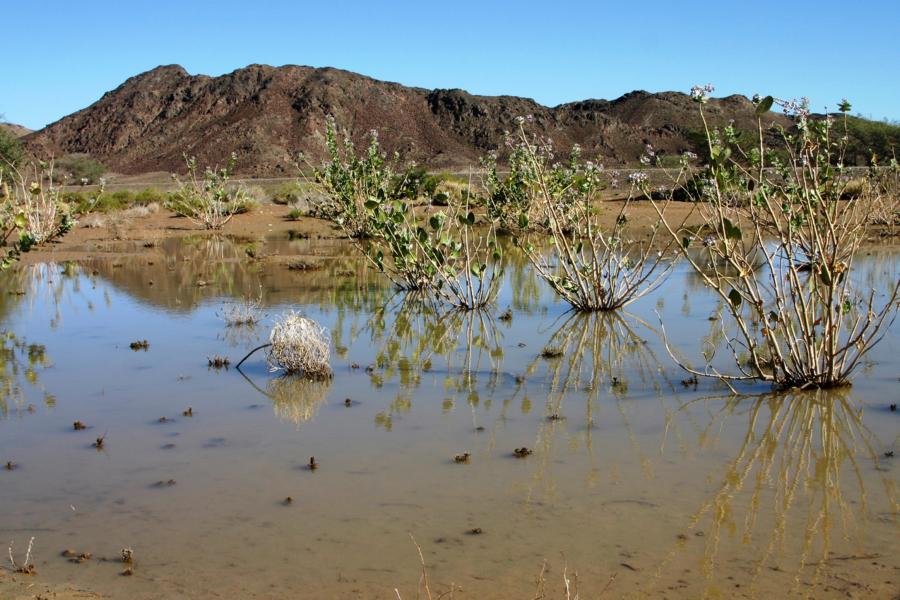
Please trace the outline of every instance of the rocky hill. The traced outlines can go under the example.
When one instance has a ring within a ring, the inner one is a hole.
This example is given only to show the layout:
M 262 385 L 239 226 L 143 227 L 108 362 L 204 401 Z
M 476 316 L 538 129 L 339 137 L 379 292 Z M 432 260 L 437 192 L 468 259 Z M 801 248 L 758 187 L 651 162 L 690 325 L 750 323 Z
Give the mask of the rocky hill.
M 32 132 L 32 130 L 20 125 L 12 123 L 0 122 L 0 128 L 10 133 L 15 138 L 22 137 Z
M 633 92 L 614 100 L 586 100 L 547 108 L 528 98 L 475 96 L 459 89 L 425 90 L 377 80 L 333 68 L 252 65 L 218 77 L 188 74 L 181 66 L 169 65 L 132 77 L 90 106 L 23 138 L 30 151 L 41 156 L 86 153 L 104 162 L 111 170 L 128 174 L 156 171 L 183 171 L 182 152 L 197 156 L 202 164 L 222 164 L 232 152 L 238 153 L 238 172 L 249 176 L 295 175 L 297 155 L 302 152 L 310 162 L 317 163 L 323 156 L 323 132 L 326 115 L 332 115 L 359 140 L 371 129 L 378 129 L 384 148 L 439 170 L 475 164 L 484 153 L 502 147 L 505 131 L 514 130 L 516 116 L 533 115 L 532 129 L 551 138 L 562 152 L 578 142 L 589 156 L 601 156 L 607 165 L 635 163 L 648 142 L 663 153 L 673 154 L 696 149 L 700 127 L 696 106 L 686 94 Z M 734 120 L 738 127 L 755 128 L 754 110 L 748 98 L 736 95 L 711 101 L 706 112 L 716 124 Z M 784 119 L 773 113 L 771 119 Z

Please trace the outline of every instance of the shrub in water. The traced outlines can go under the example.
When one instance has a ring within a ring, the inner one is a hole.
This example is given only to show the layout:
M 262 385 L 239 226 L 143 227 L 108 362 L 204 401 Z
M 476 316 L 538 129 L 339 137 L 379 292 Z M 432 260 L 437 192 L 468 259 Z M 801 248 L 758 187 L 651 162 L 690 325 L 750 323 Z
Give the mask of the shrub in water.
M 275 323 L 270 334 L 270 346 L 268 359 L 271 370 L 283 370 L 290 374 L 301 374 L 314 379 L 330 378 L 332 374 L 330 363 L 330 337 L 327 329 L 315 322 L 291 311 Z

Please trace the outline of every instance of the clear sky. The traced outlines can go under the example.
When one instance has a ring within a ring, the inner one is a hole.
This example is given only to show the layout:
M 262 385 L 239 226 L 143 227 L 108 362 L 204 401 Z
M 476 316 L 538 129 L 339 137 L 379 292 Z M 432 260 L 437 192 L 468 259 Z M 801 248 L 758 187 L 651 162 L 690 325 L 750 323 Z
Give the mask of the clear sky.
M 37 129 L 87 105 L 131 76 L 161 64 L 180 64 L 193 74 L 220 75 L 252 63 L 332 66 L 391 81 L 428 88 L 457 86 L 478 94 L 507 94 L 531 97 L 546 105 L 587 98 L 614 98 L 634 89 L 687 91 L 694 83 L 714 83 L 717 95 L 762 93 L 787 98 L 809 96 L 813 111 L 833 108 L 842 96 L 852 101 L 854 114 L 900 120 L 900 0 L 858 0 L 854 2 L 745 0 L 737 1 L 653 0 L 509 2 L 469 1 L 368 2 L 260 0 L 251 1 L 87 0 L 3 0 L 0 4 L 2 32 L 0 111 L 5 120 Z

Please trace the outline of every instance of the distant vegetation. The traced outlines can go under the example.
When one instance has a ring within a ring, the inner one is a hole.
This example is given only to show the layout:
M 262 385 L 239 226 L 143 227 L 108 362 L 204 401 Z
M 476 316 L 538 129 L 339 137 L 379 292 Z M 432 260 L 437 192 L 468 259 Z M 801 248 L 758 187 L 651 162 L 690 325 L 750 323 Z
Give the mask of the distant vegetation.
M 21 143 L 10 131 L 3 127 L 0 127 L 0 178 L 6 179 L 10 169 L 14 169 L 20 164 L 24 157 L 24 151 Z
M 861 166 L 867 166 L 871 164 L 874 156 L 878 165 L 887 165 L 891 158 L 896 158 L 900 153 L 900 124 L 876 121 L 854 116 L 847 116 L 848 135 L 847 148 L 847 164 Z
M 93 185 L 99 183 L 101 178 L 106 173 L 106 167 L 100 162 L 85 154 L 72 154 L 63 157 L 56 160 L 56 172 L 59 184 L 63 182 L 71 184 Z

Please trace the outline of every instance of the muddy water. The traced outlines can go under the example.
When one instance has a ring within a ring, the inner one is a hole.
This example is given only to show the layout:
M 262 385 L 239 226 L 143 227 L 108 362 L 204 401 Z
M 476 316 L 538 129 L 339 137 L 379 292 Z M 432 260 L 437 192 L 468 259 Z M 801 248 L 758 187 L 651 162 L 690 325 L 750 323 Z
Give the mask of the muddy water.
M 853 388 L 839 393 L 764 394 L 761 387 L 741 388 L 752 395 L 736 399 L 716 384 L 687 382 L 660 342 L 659 312 L 673 346 L 696 365 L 721 334 L 721 307 L 686 270 L 678 269 L 664 286 L 619 316 L 573 316 L 520 260 L 512 265 L 494 316 L 451 314 L 394 293 L 347 249 L 279 239 L 263 245 L 199 238 L 103 254 L 80 265 L 43 264 L 3 275 L 0 317 L 7 332 L 0 412 L 0 462 L 14 461 L 15 471 L 0 470 L 0 539 L 20 557 L 32 535 L 40 581 L 73 583 L 114 598 L 414 598 L 422 569 L 413 537 L 427 563 L 430 589 L 472 598 L 533 598 L 542 577 L 546 597 L 565 597 L 564 574 L 583 597 L 895 597 L 900 589 L 897 462 L 883 453 L 899 449 L 900 415 L 887 407 L 899 397 L 900 339 L 896 323 L 862 369 Z M 299 309 L 332 330 L 334 378 L 329 384 L 285 379 L 268 372 L 260 354 L 238 371 L 209 369 L 206 358 L 220 353 L 235 361 L 266 337 L 272 319 L 288 309 Z M 868 287 L 882 288 L 899 277 L 896 251 L 874 251 L 860 258 L 858 278 Z M 263 322 L 255 329 L 226 327 L 221 315 L 228 304 L 248 295 L 261 299 Z M 134 576 L 124 578 L 118 556 L 124 546 L 135 550 Z M 79 565 L 59 555 L 65 548 L 94 555 Z M 557 359 L 539 356 L 548 345 L 563 352 Z M 145 338 L 150 348 L 133 352 L 128 344 Z M 713 362 L 727 369 L 729 357 L 720 349 Z M 469 464 L 455 464 L 454 455 L 470 452 Z M 524 446 L 534 453 L 517 459 L 512 450 Z M 249 254 L 294 258 L 254 261 Z M 512 320 L 498 317 L 509 306 Z M 89 429 L 73 431 L 77 419 Z

